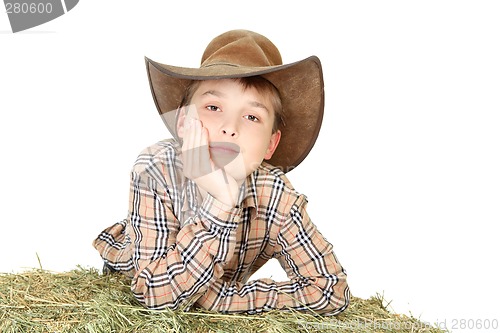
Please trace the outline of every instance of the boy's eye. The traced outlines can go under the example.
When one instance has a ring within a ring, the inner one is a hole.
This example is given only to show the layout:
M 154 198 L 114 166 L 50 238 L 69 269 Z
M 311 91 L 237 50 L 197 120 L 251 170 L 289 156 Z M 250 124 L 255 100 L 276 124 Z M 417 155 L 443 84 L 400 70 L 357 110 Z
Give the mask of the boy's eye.
M 220 111 L 220 108 L 216 106 L 212 105 L 208 105 L 206 108 L 210 111 L 215 111 L 213 112 Z
M 247 119 L 253 122 L 258 122 L 259 120 L 256 116 L 252 115 L 245 115 L 247 116 L 243 116 Z

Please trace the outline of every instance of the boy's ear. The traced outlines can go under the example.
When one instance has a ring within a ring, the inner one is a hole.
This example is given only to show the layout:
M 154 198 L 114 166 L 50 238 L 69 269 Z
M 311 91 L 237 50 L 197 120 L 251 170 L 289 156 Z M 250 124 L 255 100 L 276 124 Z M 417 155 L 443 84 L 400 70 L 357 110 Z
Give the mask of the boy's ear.
M 281 132 L 282 131 L 278 130 L 276 132 L 272 134 L 268 147 L 266 151 L 266 155 L 264 157 L 265 160 L 269 160 L 271 158 L 275 151 L 278 146 L 281 136 Z

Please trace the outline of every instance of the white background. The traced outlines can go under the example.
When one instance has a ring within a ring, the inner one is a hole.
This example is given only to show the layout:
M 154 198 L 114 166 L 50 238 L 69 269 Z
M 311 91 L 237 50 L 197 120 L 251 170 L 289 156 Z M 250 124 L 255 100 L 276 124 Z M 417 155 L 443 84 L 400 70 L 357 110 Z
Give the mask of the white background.
M 500 3 L 496 1 L 331 1 L 328 9 L 323 1 L 83 1 L 66 15 L 28 31 L 12 34 L 6 13 L 0 13 L 0 217 L 0 272 L 15 272 L 38 266 L 37 253 L 44 268 L 63 272 L 79 265 L 100 267 L 102 262 L 90 243 L 102 229 L 127 216 L 129 171 L 140 149 L 169 136 L 155 108 L 148 86 L 143 56 L 176 66 L 197 67 L 206 44 L 219 33 L 236 28 L 250 29 L 266 35 L 278 46 L 286 63 L 315 54 L 323 61 L 326 101 L 324 127 L 309 158 L 288 175 L 295 187 L 309 197 L 309 213 L 324 235 L 333 243 L 338 257 L 347 270 L 353 296 L 365 298 L 382 292 L 395 312 L 408 313 L 432 323 L 437 322 L 451 328 L 455 320 L 500 320 L 498 255 L 500 249 L 496 225 L 500 222 Z M 282 275 L 273 264 L 258 275 L 282 279 Z

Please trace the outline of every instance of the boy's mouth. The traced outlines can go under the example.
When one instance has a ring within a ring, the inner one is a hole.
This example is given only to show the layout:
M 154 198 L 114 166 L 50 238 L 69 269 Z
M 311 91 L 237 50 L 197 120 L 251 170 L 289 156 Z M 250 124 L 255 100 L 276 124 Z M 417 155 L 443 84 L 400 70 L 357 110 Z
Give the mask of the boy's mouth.
M 237 144 L 226 142 L 210 142 L 209 147 L 211 158 L 217 167 L 223 168 L 231 162 L 238 156 L 240 152 L 240 148 Z
M 240 148 L 237 144 L 228 142 L 213 142 L 209 144 L 210 151 L 211 153 L 220 154 L 231 154 L 229 155 L 235 154 L 239 154 L 240 150 Z

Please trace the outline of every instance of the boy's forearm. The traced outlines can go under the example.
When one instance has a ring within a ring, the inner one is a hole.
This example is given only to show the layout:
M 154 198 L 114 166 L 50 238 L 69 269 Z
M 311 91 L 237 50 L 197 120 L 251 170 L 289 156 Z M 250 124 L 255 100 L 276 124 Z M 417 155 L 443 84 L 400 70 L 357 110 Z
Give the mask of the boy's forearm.
M 272 310 L 286 310 L 307 311 L 318 314 L 326 314 L 333 315 L 343 311 L 349 303 L 350 295 L 344 274 L 335 277 L 297 278 L 290 281 L 282 282 L 276 282 L 270 279 L 261 279 L 252 281 L 245 284 L 241 283 L 230 284 L 221 280 L 212 283 L 205 294 L 199 298 L 196 304 L 205 309 L 225 313 L 239 313 L 256 314 Z
M 191 304 L 207 290 L 210 285 L 224 274 L 222 267 L 234 253 L 236 220 L 238 214 L 210 196 L 199 209 L 199 213 L 181 229 L 174 239 L 172 239 L 164 254 L 159 258 L 152 260 L 151 254 L 158 249 L 158 245 L 163 241 L 161 231 L 155 229 L 154 220 L 144 218 L 133 226 L 137 233 L 134 239 L 139 240 L 134 260 L 137 272 L 133 282 L 132 289 L 138 300 L 148 307 L 157 309 L 166 308 L 176 309 L 185 307 Z
M 336 314 L 344 310 L 349 303 L 350 295 L 345 272 L 334 254 L 332 245 L 322 236 L 310 219 L 305 208 L 307 202 L 304 196 L 299 196 L 293 205 L 287 220 L 281 227 L 277 239 L 277 245 L 274 249 L 275 256 L 286 270 L 291 279 L 285 282 L 275 282 L 269 279 L 263 279 L 244 284 L 240 283 L 231 284 L 221 281 L 217 281 L 211 285 L 207 293 L 198 300 L 197 304 L 209 310 L 225 312 L 237 312 L 258 313 L 275 309 L 292 309 L 304 311 L 312 310 L 316 313 Z

